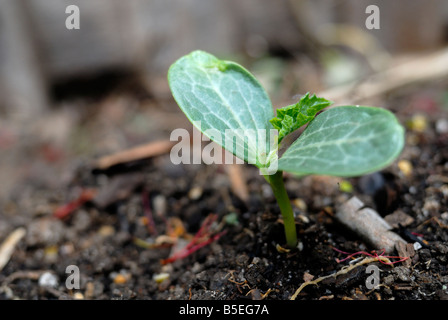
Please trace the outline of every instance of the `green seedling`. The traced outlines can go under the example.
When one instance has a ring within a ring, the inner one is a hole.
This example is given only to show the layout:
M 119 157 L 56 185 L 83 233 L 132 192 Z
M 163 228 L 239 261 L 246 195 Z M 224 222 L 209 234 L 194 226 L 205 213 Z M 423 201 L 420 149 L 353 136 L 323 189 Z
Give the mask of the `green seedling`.
M 333 102 L 307 93 L 298 103 L 278 109 L 276 117 L 270 100 L 266 92 L 252 74 L 237 63 L 221 60 L 210 54 L 202 51 L 194 51 L 176 61 L 168 70 L 168 82 L 175 100 L 190 121 L 206 136 L 229 151 L 238 158 L 258 167 L 272 188 L 283 218 L 287 246 L 293 248 L 297 245 L 297 236 L 293 211 L 283 180 L 283 172 L 289 172 L 298 176 L 309 175 L 328 175 L 342 177 L 354 177 L 380 170 L 391 164 L 399 155 L 404 145 L 404 130 L 394 115 L 389 111 L 378 107 L 356 106 L 339 106 L 320 112 Z M 279 158 L 278 151 L 284 138 L 304 125 L 308 126 Z M 272 139 L 271 131 L 276 132 L 275 139 Z M 231 131 L 231 139 L 227 137 Z

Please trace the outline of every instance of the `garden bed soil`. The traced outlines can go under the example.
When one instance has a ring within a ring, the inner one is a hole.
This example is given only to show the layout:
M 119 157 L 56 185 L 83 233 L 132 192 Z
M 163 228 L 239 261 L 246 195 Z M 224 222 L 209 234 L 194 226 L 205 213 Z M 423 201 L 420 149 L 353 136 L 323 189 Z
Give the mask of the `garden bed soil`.
M 270 187 L 256 168 L 248 165 L 238 165 L 237 173 L 242 177 L 247 191 L 247 198 L 232 182 L 228 167 L 221 165 L 173 165 L 168 154 L 113 167 L 105 171 L 94 170 L 87 160 L 65 168 L 68 173 L 61 188 L 50 187 L 35 180 L 19 183 L 10 198 L 1 202 L 0 242 L 18 228 L 23 227 L 27 232 L 16 245 L 8 262 L 0 273 L 0 299 L 140 299 L 169 300 L 243 299 L 288 300 L 304 282 L 335 273 L 348 265 L 353 258 L 341 262 L 349 253 L 377 251 L 338 223 L 335 214 L 341 205 L 355 195 L 367 205 L 378 211 L 412 247 L 408 260 L 391 265 L 375 262 L 357 267 L 347 273 L 305 286 L 295 300 L 448 300 L 448 173 L 448 131 L 445 110 L 441 107 L 431 112 L 422 111 L 424 118 L 414 118 L 419 113 L 404 107 L 402 100 L 393 110 L 407 127 L 405 148 L 399 159 L 383 171 L 362 177 L 346 179 L 319 176 L 297 177 L 285 175 L 286 187 L 294 206 L 299 243 L 293 250 L 282 250 L 285 241 L 281 217 Z M 54 217 L 55 210 L 79 197 L 82 190 L 94 190 L 95 195 L 62 218 Z M 380 268 L 380 287 L 370 290 L 366 285 L 368 264 Z M 73 283 L 67 266 L 76 266 L 80 273 L 79 288 L 68 288 L 66 283 Z M 187 254 L 169 260 L 178 249 Z M 200 245 L 186 250 L 187 243 Z M 203 221 L 214 220 L 208 227 Z

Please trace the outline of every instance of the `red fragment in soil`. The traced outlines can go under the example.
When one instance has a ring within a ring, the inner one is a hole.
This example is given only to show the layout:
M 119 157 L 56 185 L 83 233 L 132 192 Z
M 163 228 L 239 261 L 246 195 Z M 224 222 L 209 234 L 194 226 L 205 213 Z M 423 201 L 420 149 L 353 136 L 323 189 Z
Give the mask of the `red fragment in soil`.
M 425 235 L 415 232 L 411 232 L 412 234 L 418 237 L 419 237 L 423 238 L 424 236 Z
M 96 193 L 96 190 L 92 189 L 84 189 L 81 193 L 81 195 L 76 199 L 70 202 L 55 209 L 54 214 L 53 212 L 54 217 L 55 217 L 59 219 L 63 219 L 67 217 L 75 210 L 82 206 L 86 202 L 92 200 Z
M 170 257 L 161 261 L 162 264 L 164 265 L 186 257 L 203 247 L 219 239 L 223 235 L 225 234 L 227 230 L 222 231 L 216 234 L 212 235 L 210 228 L 212 224 L 217 218 L 217 214 L 209 214 L 203 222 L 198 232 L 194 236 L 192 240 L 182 249 L 174 254 Z
M 341 260 L 337 259 L 338 264 L 339 263 L 351 258 L 357 255 L 364 255 L 376 258 L 382 257 L 390 259 L 398 259 L 400 260 L 389 262 L 385 262 L 381 259 L 377 259 L 382 263 L 388 265 L 392 265 L 406 260 L 410 258 L 408 257 L 394 256 L 384 256 L 385 250 L 383 249 L 379 255 L 376 250 L 372 250 L 371 253 L 370 253 L 363 251 L 359 251 L 351 254 L 340 250 L 336 248 L 333 247 L 333 251 L 334 250 L 340 253 L 348 255 L 347 257 Z

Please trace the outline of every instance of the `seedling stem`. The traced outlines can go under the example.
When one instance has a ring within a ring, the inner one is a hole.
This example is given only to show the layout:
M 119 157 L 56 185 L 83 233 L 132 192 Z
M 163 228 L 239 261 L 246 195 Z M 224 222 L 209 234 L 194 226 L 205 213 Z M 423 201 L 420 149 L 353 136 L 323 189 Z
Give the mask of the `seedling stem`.
M 267 181 L 269 182 L 272 188 L 273 192 L 278 204 L 283 218 L 286 240 L 288 247 L 292 248 L 296 247 L 297 243 L 297 236 L 294 218 L 293 210 L 291 205 L 290 200 L 284 185 L 283 176 L 283 171 L 277 171 L 274 175 L 265 176 Z

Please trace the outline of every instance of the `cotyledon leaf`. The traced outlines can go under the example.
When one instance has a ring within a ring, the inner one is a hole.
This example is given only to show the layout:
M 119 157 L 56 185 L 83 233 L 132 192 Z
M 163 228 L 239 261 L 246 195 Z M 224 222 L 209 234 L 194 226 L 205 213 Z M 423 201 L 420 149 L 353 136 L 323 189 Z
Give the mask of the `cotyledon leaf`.
M 269 121 L 274 115 L 272 104 L 266 92 L 260 84 L 245 68 L 234 62 L 221 60 L 206 52 L 197 50 L 177 60 L 170 68 L 168 72 L 168 80 L 171 91 L 178 105 L 192 123 L 204 134 L 239 158 L 259 167 L 264 167 L 266 155 L 271 151 L 270 129 L 274 129 Z
M 278 162 L 278 169 L 301 175 L 313 174 L 345 177 L 358 176 L 379 170 L 389 165 L 400 153 L 404 145 L 404 129 L 393 114 L 389 111 L 381 108 L 358 106 L 340 106 L 325 111 L 312 120 L 298 139 L 287 149 Z

